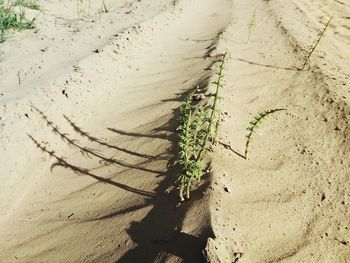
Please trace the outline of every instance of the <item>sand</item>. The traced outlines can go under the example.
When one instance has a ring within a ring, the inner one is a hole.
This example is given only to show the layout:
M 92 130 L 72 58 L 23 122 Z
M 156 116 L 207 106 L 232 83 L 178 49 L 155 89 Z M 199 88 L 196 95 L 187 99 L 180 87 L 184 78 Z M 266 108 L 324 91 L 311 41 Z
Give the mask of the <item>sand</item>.
M 350 5 L 346 1 L 218 0 L 177 0 L 106 1 L 108 13 L 101 12 L 101 1 L 41 1 L 40 11 L 27 10 L 28 16 L 37 17 L 37 29 L 12 33 L 0 48 L 0 167 L 1 171 L 0 200 L 0 262 L 290 262 L 348 262 L 350 258 L 349 112 L 350 56 Z M 206 89 L 215 78 L 217 55 L 225 52 L 229 53 L 225 68 L 225 85 L 221 106 L 223 114 L 218 143 L 208 157 L 212 172 L 193 190 L 191 200 L 180 205 L 176 185 L 178 169 L 174 164 L 177 148 L 176 128 L 179 107 L 190 90 L 197 86 Z M 249 122 L 260 112 L 276 108 L 286 108 L 266 118 L 254 136 L 246 159 L 242 158 Z M 332 14 L 333 19 L 303 72 L 299 69 Z

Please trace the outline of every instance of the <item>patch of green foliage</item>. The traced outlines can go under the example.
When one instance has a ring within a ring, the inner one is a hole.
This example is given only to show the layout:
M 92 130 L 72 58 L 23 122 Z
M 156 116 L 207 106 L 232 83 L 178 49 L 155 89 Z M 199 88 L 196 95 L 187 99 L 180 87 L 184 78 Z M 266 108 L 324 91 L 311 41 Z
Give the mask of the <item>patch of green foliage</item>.
M 21 6 L 32 9 L 37 10 L 39 10 L 40 6 L 37 0 L 15 0 L 12 5 L 15 6 Z
M 206 153 L 210 148 L 210 143 L 214 142 L 216 137 L 220 119 L 220 112 L 218 108 L 218 104 L 220 99 L 219 94 L 220 89 L 223 88 L 223 73 L 226 54 L 223 55 L 217 74 L 218 78 L 217 81 L 213 82 L 216 88 L 215 94 L 213 96 L 213 100 L 206 105 L 193 104 L 193 98 L 196 91 L 192 92 L 186 99 L 184 104 L 180 107 L 180 125 L 178 129 L 180 142 L 179 143 L 180 150 L 177 162 L 183 170 L 179 176 L 179 192 L 180 200 L 183 201 L 190 198 L 190 191 L 194 184 L 199 182 L 203 174 L 204 168 L 203 157 L 204 159 Z
M 278 109 L 267 110 L 265 111 L 260 113 L 256 116 L 253 118 L 255 119 L 250 122 L 250 126 L 247 129 L 248 133 L 247 135 L 247 139 L 245 147 L 245 159 L 249 158 L 248 157 L 248 149 L 254 135 L 261 124 L 268 116 L 277 112 L 286 110 L 287 109 L 280 108 Z
M 12 5 L 8 6 L 5 6 L 4 1 L 0 0 L 0 43 L 3 43 L 5 40 L 5 36 L 8 30 L 18 30 L 31 29 L 35 27 L 35 19 L 29 20 L 25 17 L 25 13 L 22 9 L 19 13 L 15 11 Z

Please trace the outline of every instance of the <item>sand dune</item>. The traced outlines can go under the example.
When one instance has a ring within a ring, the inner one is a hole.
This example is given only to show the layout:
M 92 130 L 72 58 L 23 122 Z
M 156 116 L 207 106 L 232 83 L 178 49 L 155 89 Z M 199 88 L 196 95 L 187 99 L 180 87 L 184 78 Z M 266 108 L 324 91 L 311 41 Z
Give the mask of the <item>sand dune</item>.
M 0 262 L 292 262 L 347 262 L 350 257 L 349 212 L 349 99 L 350 63 L 349 4 L 342 1 L 290 1 L 178 0 L 106 1 L 109 13 L 102 13 L 100 1 L 42 1 L 40 11 L 28 10 L 28 15 L 37 17 L 37 29 L 14 33 L 0 47 L 0 132 L 1 136 L 0 235 Z M 205 91 L 215 76 L 217 54 L 228 52 L 222 106 L 224 114 L 218 143 L 210 155 L 213 170 L 193 192 L 191 200 L 180 205 L 176 187 L 178 169 L 174 164 L 177 148 L 176 128 L 179 107 L 190 90 L 198 86 Z M 266 109 L 287 108 L 270 117 L 262 124 L 249 149 L 248 159 L 243 159 L 246 129 L 253 116 Z M 308 53 L 328 19 L 334 15 L 334 19 L 308 62 L 306 70 L 300 70 Z
M 228 27 L 224 35 L 231 39 L 243 38 L 247 32 L 242 29 L 256 9 L 256 27 L 248 44 L 233 44 L 227 40 L 223 40 L 222 49 L 228 50 L 233 59 L 227 63 L 227 86 L 224 110 L 229 113 L 222 129 L 222 141 L 240 154 L 244 153 L 245 129 L 252 118 L 267 109 L 286 108 L 286 112 L 276 113 L 262 125 L 251 146 L 248 160 L 243 159 L 233 152 L 222 147 L 217 147 L 213 162 L 214 168 L 212 209 L 213 227 L 217 240 L 209 242 L 209 248 L 215 246 L 220 248 L 217 256 L 223 262 L 230 262 L 229 258 L 243 255 L 238 262 L 347 262 L 350 257 L 348 245 L 349 235 L 349 163 L 347 156 L 349 149 L 349 95 L 348 90 L 349 64 L 345 62 L 349 57 L 344 47 L 349 45 L 348 40 L 335 33 L 343 30 L 343 10 L 348 10 L 349 6 L 324 3 L 332 1 L 297 1 L 293 2 L 277 1 L 266 3 L 258 1 L 248 1 L 235 4 L 233 11 L 238 22 Z M 309 71 L 298 71 L 308 50 L 330 15 L 335 15 L 334 22 L 311 58 Z M 224 192 L 224 187 L 231 189 L 231 193 Z

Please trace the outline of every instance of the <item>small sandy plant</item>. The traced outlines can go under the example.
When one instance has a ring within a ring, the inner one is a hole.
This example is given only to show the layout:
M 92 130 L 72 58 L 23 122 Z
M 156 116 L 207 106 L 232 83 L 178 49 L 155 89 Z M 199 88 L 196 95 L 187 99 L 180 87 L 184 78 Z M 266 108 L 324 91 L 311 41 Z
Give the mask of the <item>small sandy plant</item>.
M 180 125 L 178 129 L 180 142 L 179 143 L 179 147 L 180 149 L 178 159 L 176 163 L 180 165 L 182 170 L 179 176 L 179 192 L 180 200 L 183 201 L 190 198 L 190 193 L 191 189 L 195 183 L 199 183 L 204 171 L 204 164 L 203 160 L 207 151 L 210 149 L 210 145 L 214 142 L 216 137 L 220 119 L 220 112 L 218 108 L 219 101 L 221 98 L 219 96 L 220 89 L 223 88 L 223 73 L 226 54 L 224 54 L 220 63 L 218 72 L 216 73 L 218 77 L 213 83 L 216 89 L 211 101 L 206 105 L 194 104 L 194 97 L 197 90 L 191 92 L 180 109 Z
M 302 71 L 305 70 L 306 67 L 312 55 L 316 49 L 321 40 L 324 36 L 326 32 L 327 29 L 331 23 L 334 17 L 335 16 L 332 16 L 325 25 L 323 29 L 319 35 L 318 38 L 310 51 L 304 61 L 303 65 L 301 69 Z
M 14 10 L 14 6 L 13 4 L 9 2 L 5 4 L 4 0 L 0 0 L 0 43 L 3 43 L 5 40 L 5 34 L 10 30 L 19 30 L 30 29 L 34 28 L 35 24 L 35 19 L 30 20 L 26 19 L 24 11 L 22 9 L 19 13 Z
M 280 108 L 278 109 L 274 109 L 265 111 L 261 113 L 260 113 L 256 116 L 254 118 L 250 123 L 250 125 L 247 129 L 248 132 L 246 138 L 247 136 L 247 139 L 245 147 L 245 159 L 249 158 L 248 157 L 248 149 L 250 144 L 251 144 L 253 136 L 257 131 L 263 121 L 269 116 L 277 112 L 281 111 L 285 111 L 287 109 Z
M 249 22 L 248 25 L 248 35 L 246 43 L 248 44 L 251 38 L 252 33 L 254 28 L 255 28 L 256 24 L 256 10 L 254 10 L 251 17 Z

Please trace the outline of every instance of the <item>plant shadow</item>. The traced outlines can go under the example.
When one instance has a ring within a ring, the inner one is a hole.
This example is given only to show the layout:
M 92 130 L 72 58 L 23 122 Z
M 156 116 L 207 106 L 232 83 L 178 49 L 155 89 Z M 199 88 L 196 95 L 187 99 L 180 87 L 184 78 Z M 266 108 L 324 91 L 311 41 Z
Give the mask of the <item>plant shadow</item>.
M 179 109 L 174 109 L 170 114 L 170 118 L 165 125 L 158 127 L 147 133 L 141 133 L 133 131 L 127 131 L 114 127 L 106 128 L 117 135 L 129 137 L 133 140 L 140 138 L 159 140 L 167 140 L 171 147 L 166 156 L 162 154 L 156 156 L 131 150 L 123 147 L 114 145 L 98 138 L 85 130 L 67 116 L 63 116 L 72 129 L 80 136 L 101 147 L 120 152 L 127 155 L 143 159 L 140 163 L 129 163 L 114 157 L 110 157 L 96 149 L 87 147 L 82 144 L 63 131 L 41 111 L 33 106 L 34 111 L 39 115 L 49 129 L 65 143 L 80 153 L 85 158 L 96 159 L 102 166 L 112 165 L 137 172 L 151 173 L 162 177 L 155 190 L 151 192 L 129 186 L 116 181 L 112 178 L 106 178 L 99 175 L 95 172 L 99 167 L 91 169 L 84 168 L 74 164 L 51 149 L 44 143 L 28 134 L 29 137 L 38 148 L 55 160 L 50 169 L 61 167 L 68 169 L 81 176 L 88 176 L 95 179 L 99 183 L 105 183 L 135 194 L 141 195 L 143 199 L 143 204 L 131 204 L 122 210 L 112 211 L 94 218 L 85 218 L 82 222 L 101 221 L 111 219 L 118 219 L 117 217 L 151 206 L 151 210 L 139 221 L 132 221 L 125 231 L 133 242 L 135 246 L 123 255 L 118 254 L 119 247 L 115 247 L 115 262 L 164 262 L 170 257 L 178 257 L 181 261 L 194 263 L 204 261 L 202 253 L 208 237 L 213 235 L 209 222 L 209 216 L 203 211 L 198 211 L 206 216 L 198 215 L 199 222 L 194 222 L 195 232 L 187 233 L 183 226 L 189 208 L 201 199 L 209 184 L 205 175 L 203 181 L 196 189 L 191 192 L 191 200 L 179 204 L 178 192 L 175 186 L 181 168 L 174 165 L 178 150 L 178 137 L 175 132 L 177 127 L 177 116 L 179 116 Z M 186 86 L 205 92 L 210 82 L 210 75 L 209 71 L 220 57 L 216 56 L 207 61 L 201 78 L 196 81 L 195 85 L 187 84 Z M 163 103 L 171 102 L 182 103 L 191 91 L 187 89 L 179 94 L 175 94 L 175 98 L 160 101 Z M 166 161 L 166 171 L 153 169 L 149 164 L 158 160 Z M 207 47 L 207 52 L 201 59 L 208 57 L 216 45 L 212 44 Z M 101 262 L 97 257 L 96 262 Z M 169 192 L 170 187 L 174 189 Z
M 277 69 L 292 71 L 301 71 L 301 69 L 296 67 L 286 67 L 273 65 L 267 64 L 251 61 L 245 59 L 237 58 L 233 58 L 239 61 L 247 63 L 251 65 L 254 65 L 262 67 Z
M 153 207 L 149 213 L 139 222 L 132 222 L 130 226 L 126 231 L 132 240 L 137 246 L 130 250 L 115 262 L 127 263 L 134 262 L 166 262 L 169 256 L 180 258 L 182 262 L 203 262 L 204 260 L 202 253 L 208 237 L 213 235 L 208 223 L 203 225 L 206 227 L 197 235 L 185 233 L 182 229 L 182 225 L 186 214 L 191 205 L 203 197 L 203 193 L 209 185 L 208 180 L 201 184 L 196 190 L 192 191 L 191 200 L 185 202 L 180 205 L 177 190 L 175 189 L 168 194 L 165 194 L 171 186 L 173 186 L 181 169 L 174 164 L 178 150 L 178 140 L 177 136 L 174 132 L 168 139 L 172 141 L 171 155 L 174 157 L 168 161 L 168 167 L 167 176 L 161 181 L 156 190 L 156 196 L 149 199 Z M 165 127 L 156 129 L 156 131 L 167 129 L 175 131 L 177 127 L 177 119 L 173 117 Z M 183 102 L 189 93 L 180 95 L 177 99 Z M 179 116 L 178 108 L 173 112 L 173 116 Z M 141 134 L 123 134 L 137 137 Z
M 102 166 L 89 169 L 74 164 L 67 158 L 61 156 L 53 150 L 49 148 L 48 144 L 37 139 L 32 135 L 28 134 L 29 139 L 34 143 L 36 147 L 49 156 L 55 161 L 51 166 L 51 170 L 60 167 L 73 171 L 76 175 L 92 177 L 99 183 L 109 184 L 125 191 L 142 196 L 144 200 L 143 204 L 131 205 L 123 210 L 113 211 L 99 217 L 79 220 L 85 222 L 100 221 L 118 217 L 152 205 L 150 212 L 139 222 L 132 222 L 126 232 L 136 246 L 124 254 L 117 262 L 153 262 L 158 261 L 163 262 L 166 257 L 173 256 L 181 258 L 185 262 L 203 262 L 202 252 L 208 237 L 213 234 L 206 223 L 203 230 L 197 235 L 188 234 L 181 229 L 186 213 L 191 205 L 203 197 L 203 193 L 208 186 L 208 181 L 201 184 L 192 194 L 191 200 L 183 203 L 178 208 L 179 198 L 175 187 L 177 176 L 180 170 L 174 163 L 176 158 L 178 139 L 176 134 L 178 109 L 173 110 L 171 119 L 165 124 L 152 130 L 146 134 L 109 127 L 108 130 L 115 133 L 119 136 L 124 136 L 132 138 L 147 138 L 167 140 L 171 143 L 171 149 L 164 155 L 155 156 L 145 153 L 141 153 L 109 143 L 92 135 L 77 124 L 71 119 L 64 115 L 64 118 L 75 132 L 80 136 L 104 147 L 121 152 L 128 155 L 144 159 L 141 163 L 133 164 L 120 160 L 115 157 L 108 157 L 98 150 L 84 146 L 77 140 L 72 138 L 69 134 L 64 132 L 40 110 L 32 106 L 33 110 L 39 115 L 49 129 L 65 143 L 80 153 L 83 157 L 96 159 Z M 108 165 L 115 165 L 127 170 L 131 170 L 155 174 L 163 178 L 154 191 L 147 191 L 129 186 L 118 182 L 113 178 L 106 178 L 93 171 Z M 167 171 L 151 169 L 148 165 L 157 160 L 162 160 L 166 162 Z M 205 88 L 208 84 L 210 78 L 203 78 L 197 83 L 196 88 Z M 178 94 L 174 101 L 182 102 L 189 93 Z M 166 193 L 170 188 L 174 188 L 170 193 Z

